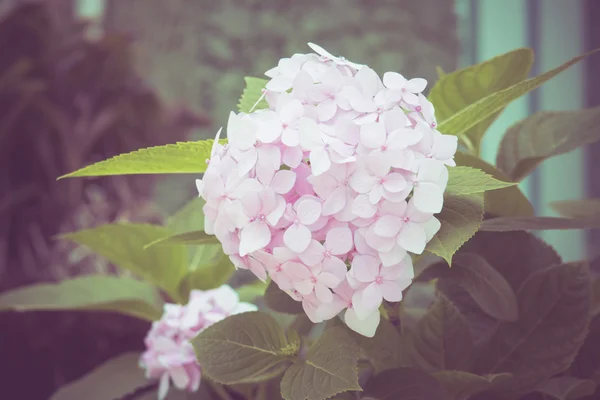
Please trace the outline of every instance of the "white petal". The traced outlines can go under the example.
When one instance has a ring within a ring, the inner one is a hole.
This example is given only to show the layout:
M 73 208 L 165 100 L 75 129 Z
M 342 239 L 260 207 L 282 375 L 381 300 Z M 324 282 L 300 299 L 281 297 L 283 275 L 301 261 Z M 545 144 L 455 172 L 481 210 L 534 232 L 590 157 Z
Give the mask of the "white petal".
M 366 337 L 373 338 L 377 330 L 378 326 L 380 322 L 380 316 L 379 309 L 373 312 L 362 319 L 359 319 L 357 313 L 352 309 L 347 309 L 344 315 L 344 321 L 349 328 L 358 333 Z

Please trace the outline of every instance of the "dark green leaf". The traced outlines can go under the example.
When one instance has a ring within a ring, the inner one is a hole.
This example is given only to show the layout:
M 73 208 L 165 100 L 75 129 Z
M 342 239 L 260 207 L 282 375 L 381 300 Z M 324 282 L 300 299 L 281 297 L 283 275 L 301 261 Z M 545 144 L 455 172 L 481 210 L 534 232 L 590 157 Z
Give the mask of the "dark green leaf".
M 187 269 L 187 256 L 186 249 L 181 246 L 160 246 L 144 250 L 145 244 L 166 236 L 171 233 L 165 228 L 154 225 L 118 223 L 104 225 L 63 235 L 62 237 L 83 245 L 112 262 L 119 267 L 130 271 L 141 277 L 147 281 L 161 287 L 177 300 L 181 300 L 178 296 L 178 286 Z
M 207 167 L 206 160 L 210 158 L 210 154 L 214 140 L 202 140 L 191 142 L 182 142 L 137 150 L 126 154 L 121 154 L 106 160 L 90 165 L 68 174 L 62 176 L 58 179 L 77 177 L 91 177 L 121 175 L 152 174 L 167 174 L 200 173 L 205 172 Z
M 509 232 L 505 233 L 485 232 L 478 232 L 473 238 L 466 243 L 461 252 L 479 254 L 497 271 L 501 274 L 515 292 L 519 289 L 529 276 L 538 271 L 562 262 L 557 253 L 548 245 L 532 234 L 525 232 Z M 447 274 L 439 279 L 436 287 L 455 304 L 468 323 L 476 345 L 484 343 L 494 334 L 497 327 L 497 321 L 484 312 L 468 293 L 459 285 L 457 281 Z
M 596 388 L 596 384 L 590 380 L 586 380 L 565 376 L 551 378 L 537 385 L 534 390 L 537 392 L 547 395 L 556 400 L 575 400 L 593 394 Z
M 535 384 L 567 369 L 574 359 L 586 336 L 589 322 L 590 302 L 590 279 L 587 265 L 580 263 L 569 263 L 550 267 L 533 274 L 523 285 L 518 293 L 520 317 L 518 322 L 501 323 L 487 346 L 479 352 L 475 370 L 481 374 L 507 372 L 514 374 L 513 378 L 502 382 L 502 392 L 521 392 L 532 388 Z
M 451 265 L 453 256 L 459 248 L 477 232 L 483 217 L 484 208 L 482 192 L 476 194 L 460 196 L 450 195 L 445 195 L 444 206 L 440 214 L 435 216 L 441 221 L 441 227 L 439 231 L 427 245 L 426 250 L 443 258 Z
M 261 381 L 274 368 L 297 354 L 300 344 L 297 340 L 289 340 L 275 320 L 270 315 L 260 312 L 248 312 L 231 316 L 207 328 L 191 341 L 195 349 L 204 374 L 219 383 L 230 384 Z
M 281 383 L 281 393 L 285 400 L 323 400 L 345 391 L 358 391 L 362 390 L 358 383 L 357 365 L 359 356 L 359 348 L 345 330 L 340 327 L 333 327 L 326 330 L 308 351 L 306 359 L 298 361 L 286 370 Z
M 484 195 L 484 207 L 486 212 L 492 215 L 499 216 L 534 216 L 534 211 L 533 206 L 518 187 L 514 186 L 487 192 Z M 506 174 L 492 165 L 477 157 L 461 152 L 456 152 L 454 159 L 458 166 L 466 166 L 480 169 L 491 175 L 498 180 L 507 182 L 511 180 Z
M 5 292 L 0 295 L 0 310 L 31 311 L 41 311 L 86 310 L 110 311 L 133 316 L 150 321 L 159 319 L 162 314 L 163 303 L 158 293 L 154 287 L 144 282 L 122 277 L 100 276 L 86 276 L 55 283 L 37 284 L 20 288 Z
M 600 314 L 600 277 L 597 277 L 593 279 L 591 289 L 592 293 L 591 310 L 591 315 L 594 316 Z
M 286 293 L 279 288 L 276 283 L 271 281 L 268 286 L 265 292 L 265 300 L 268 307 L 275 311 L 288 314 L 296 314 L 303 313 L 302 303 L 297 301 L 293 299 Z
M 533 50 L 525 48 L 514 50 L 478 64 L 473 65 L 440 77 L 440 79 L 431 90 L 428 96 L 435 106 L 437 119 L 443 121 L 477 101 L 500 90 L 505 89 L 526 79 L 533 63 Z M 489 116 L 481 122 L 464 133 L 470 146 L 477 152 L 480 147 L 481 140 L 485 132 L 505 107 L 501 107 L 497 112 Z
M 360 349 L 360 357 L 367 360 L 371 363 L 373 370 L 376 374 L 388 369 L 393 369 L 401 366 L 401 343 L 402 339 L 394 326 L 388 321 L 384 319 L 381 320 L 374 337 L 370 338 L 366 337 L 348 329 L 339 319 L 335 320 L 340 322 L 339 326 L 347 331 L 349 335 L 353 338 Z
M 571 66 L 599 50 L 594 50 L 583 55 L 576 57 L 556 68 L 533 78 L 528 79 L 484 97 L 455 113 L 451 116 L 441 122 L 438 127 L 439 131 L 445 134 L 462 135 L 505 108 L 508 104 L 527 93 L 533 90 Z
M 134 392 L 139 388 L 148 385 L 148 381 L 145 376 L 144 371 L 138 366 L 140 355 L 139 353 L 128 353 L 112 359 L 106 362 L 81 378 L 60 388 L 58 391 L 53 394 L 50 400 L 73 400 L 77 399 L 94 400 L 108 400 L 119 399 Z
M 550 206 L 561 216 L 573 218 L 591 218 L 600 219 L 600 199 L 583 199 L 581 200 L 570 200 L 551 203 Z
M 262 92 L 268 82 L 266 79 L 251 77 L 244 77 L 246 86 L 239 101 L 238 108 L 240 112 L 249 113 L 252 109 L 257 110 L 269 108 L 268 104 L 264 98 L 258 102 L 263 93 Z
M 492 385 L 510 377 L 510 374 L 501 374 L 481 376 L 462 371 L 448 370 L 436 372 L 432 374 L 442 385 L 448 395 L 448 400 L 468 400 L 473 395 L 484 391 L 492 387 Z
M 600 140 L 600 130 L 598 126 L 600 122 L 600 107 L 590 109 L 574 111 L 545 111 L 537 113 L 523 120 L 509 128 L 501 142 L 496 164 L 515 181 L 522 180 L 547 158 L 568 152 L 585 145 Z
M 448 369 L 454 369 L 461 370 L 467 367 L 471 359 L 473 348 L 473 341 L 468 327 L 465 320 L 454 305 L 443 296 L 439 296 L 434 304 L 427 313 L 417 324 L 410 334 L 406 347 L 407 355 L 410 365 L 426 371 L 436 371 Z
M 518 231 L 554 230 L 590 229 L 596 228 L 600 228 L 600 218 L 589 218 L 585 219 L 581 218 L 542 217 L 541 217 L 501 217 L 482 221 L 480 228 L 481 231 L 499 232 Z
M 432 376 L 424 372 L 410 368 L 397 368 L 399 369 L 388 370 L 370 379 L 364 393 L 366 397 L 381 400 L 444 400 L 448 399 L 444 390 L 440 383 Z
M 220 243 L 216 237 L 216 236 L 207 234 L 203 231 L 190 231 L 192 232 L 187 232 L 168 236 L 155 240 L 145 245 L 143 249 L 147 249 L 154 246 L 167 245 L 191 245 L 214 244 L 218 244 Z
M 516 297 L 514 291 L 500 273 L 495 270 L 484 258 L 476 254 L 471 253 L 462 252 L 455 257 L 455 266 L 448 273 L 456 279 L 460 286 L 464 288 L 478 304 L 480 308 L 491 316 L 502 321 L 516 321 L 518 318 L 518 309 Z

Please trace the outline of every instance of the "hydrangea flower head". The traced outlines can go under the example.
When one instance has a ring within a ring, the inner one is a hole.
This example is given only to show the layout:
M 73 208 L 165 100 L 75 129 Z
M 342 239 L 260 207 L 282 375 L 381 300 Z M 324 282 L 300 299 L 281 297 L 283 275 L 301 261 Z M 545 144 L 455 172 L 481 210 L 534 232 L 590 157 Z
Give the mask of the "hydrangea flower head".
M 147 378 L 159 381 L 159 400 L 165 399 L 171 383 L 178 389 L 193 392 L 198 390 L 201 378 L 201 368 L 197 361 L 195 351 L 190 341 L 201 331 L 211 325 L 231 315 L 243 312 L 257 310 L 256 305 L 240 302 L 237 294 L 230 286 L 224 285 L 216 289 L 205 291 L 191 290 L 189 301 L 186 305 L 172 304 L 165 304 L 163 316 L 159 321 L 155 321 L 145 339 L 146 351 L 141 355 L 140 366 L 145 369 Z
M 420 254 L 441 226 L 435 215 L 441 211 L 448 178 L 448 166 L 453 166 L 458 138 L 438 132 L 433 106 L 422 93 L 428 83 L 422 78 L 409 79 L 396 72 L 386 72 L 382 79 L 370 68 L 333 55 L 317 45 L 308 43 L 315 53 L 301 54 L 282 60 L 265 74 L 270 78 L 264 94 L 270 108 L 230 115 L 227 128 L 228 144 L 215 146 L 207 171 L 197 185 L 201 197 L 205 199 L 205 231 L 216 235 L 236 267 L 250 270 L 264 281 L 268 277 L 293 298 L 301 302 L 309 318 L 316 323 L 341 315 L 350 328 L 366 336 L 373 336 L 380 321 L 378 309 L 382 301 L 397 302 L 414 277 L 411 254 Z

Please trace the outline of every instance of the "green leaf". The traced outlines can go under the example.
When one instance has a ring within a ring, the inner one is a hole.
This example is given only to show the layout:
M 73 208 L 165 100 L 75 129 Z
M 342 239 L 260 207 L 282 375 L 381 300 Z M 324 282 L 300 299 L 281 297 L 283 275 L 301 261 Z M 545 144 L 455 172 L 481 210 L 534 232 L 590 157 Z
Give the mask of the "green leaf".
M 441 384 L 433 377 L 425 372 L 410 368 L 397 368 L 399 369 L 388 370 L 370 379 L 364 393 L 366 397 L 381 400 L 446 400 L 448 398 Z
M 437 129 L 444 134 L 463 135 L 471 129 L 487 119 L 502 110 L 513 101 L 532 90 L 540 86 L 547 81 L 576 63 L 600 50 L 598 49 L 577 57 L 554 69 L 533 78 L 531 78 L 486 96 L 462 109 L 446 119 L 440 119 L 442 120 Z
M 580 399 L 583 397 L 594 394 L 596 388 L 596 384 L 593 381 L 580 379 L 567 376 L 557 377 L 551 378 L 539 384 L 535 387 L 534 391 L 547 395 L 556 400 L 573 400 Z
M 218 383 L 231 384 L 259 381 L 273 368 L 297 354 L 300 344 L 298 340 L 289 340 L 275 320 L 270 315 L 260 312 L 248 312 L 231 316 L 208 327 L 192 340 L 203 373 Z
M 534 216 L 534 211 L 533 206 L 517 186 L 513 186 L 486 192 L 484 193 L 484 207 L 486 212 L 495 216 Z M 510 178 L 502 171 L 492 165 L 477 157 L 461 152 L 456 152 L 454 159 L 458 166 L 464 166 L 476 168 L 484 171 L 500 181 L 509 182 Z
M 206 160 L 210 158 L 213 140 L 200 140 L 202 141 L 184 142 L 152 147 L 138 150 L 113 157 L 85 167 L 71 173 L 62 176 L 58 179 L 77 177 L 90 177 L 141 174 L 169 174 L 202 173 L 206 171 L 207 165 Z
M 481 374 L 507 372 L 514 374 L 513 378 L 504 381 L 498 388 L 501 392 L 520 393 L 531 388 L 539 382 L 549 378 L 567 369 L 574 359 L 586 336 L 589 322 L 590 300 L 590 279 L 587 266 L 583 263 L 571 263 L 553 266 L 536 272 L 526 281 L 518 292 L 520 316 L 519 321 L 500 323 L 495 333 L 486 347 L 480 351 L 476 362 L 475 371 Z
M 481 231 L 501 232 L 514 231 L 558 230 L 587 229 L 600 228 L 600 218 L 587 218 L 589 219 L 575 218 L 547 217 L 500 217 L 482 221 L 480 228 Z
M 510 374 L 500 374 L 481 376 L 462 371 L 448 370 L 433 373 L 432 375 L 441 383 L 448 395 L 448 400 L 468 400 L 472 396 L 491 388 L 494 384 L 510 377 Z
M 207 234 L 203 231 L 190 231 L 192 232 L 187 232 L 168 236 L 155 240 L 145 245 L 143 249 L 147 249 L 154 246 L 165 245 L 191 245 L 214 244 L 218 244 L 220 243 L 216 237 L 216 236 Z
M 483 311 L 489 315 L 501 321 L 516 321 L 518 318 L 518 308 L 516 296 L 513 290 L 509 284 L 500 273 L 495 270 L 485 259 L 477 254 L 461 252 L 455 256 L 455 266 L 447 273 L 456 279 L 460 286 L 464 288 L 471 296 Z
M 360 358 L 368 360 L 373 367 L 373 371 L 377 374 L 388 369 L 393 369 L 401 366 L 401 346 L 403 339 L 393 325 L 388 321 L 382 318 L 375 334 L 373 338 L 369 338 L 350 330 L 339 318 L 334 318 L 329 326 L 338 327 L 345 330 L 354 340 L 357 345 L 360 349 Z
M 262 92 L 269 80 L 253 77 L 244 77 L 246 86 L 239 101 L 238 108 L 240 112 L 246 113 L 250 113 L 252 108 L 255 110 L 266 109 L 270 107 L 264 98 L 257 104 L 258 100 L 262 96 Z
M 228 282 L 235 271 L 235 268 L 228 256 L 221 252 L 215 258 L 203 260 L 191 270 L 181 279 L 178 290 L 181 297 L 187 299 L 191 290 L 208 290 L 216 288 Z
M 466 322 L 455 306 L 443 296 L 440 295 L 434 304 L 411 332 L 406 348 L 410 361 L 410 365 L 425 371 L 433 372 L 448 369 L 454 369 L 461 370 L 466 368 L 470 362 L 473 352 L 472 337 Z
M 167 220 L 166 227 L 175 234 L 190 232 L 204 229 L 204 220 L 205 218 L 203 208 L 206 202 L 200 197 L 195 197 L 189 201 L 170 217 Z
M 589 218 L 600 219 L 600 199 L 595 198 L 591 199 L 572 200 L 560 201 L 551 203 L 550 205 L 556 212 L 562 216 L 572 218 Z
M 569 152 L 577 148 L 600 140 L 600 130 L 598 126 L 600 122 L 600 107 L 575 111 L 545 111 L 537 113 L 519 122 L 508 129 L 501 141 L 496 163 L 505 172 L 515 181 L 521 181 L 528 175 L 541 163 L 547 158 Z
M 202 198 L 198 197 L 188 202 L 171 217 L 167 220 L 167 227 L 173 234 L 186 234 L 190 232 L 200 230 L 204 228 L 204 214 L 203 207 L 205 202 Z M 186 245 L 188 252 L 188 259 L 189 266 L 188 270 L 193 271 L 207 265 L 215 264 L 223 255 L 223 250 L 220 243 L 216 240 L 215 244 L 193 245 Z
M 307 352 L 306 360 L 300 360 L 293 364 L 285 373 L 281 382 L 281 394 L 285 400 L 324 400 L 345 391 L 361 391 L 358 381 L 357 366 L 359 355 L 359 349 L 346 330 L 340 327 L 334 327 L 326 330 Z
M 276 283 L 271 281 L 268 286 L 265 292 L 265 299 L 267 306 L 274 311 L 289 314 L 295 314 L 304 313 L 302 303 L 293 299 L 286 293 L 279 288 Z
M 163 310 L 163 303 L 156 289 L 147 283 L 128 278 L 107 276 L 85 276 L 56 283 L 46 283 L 27 286 L 5 292 L 0 295 L 0 310 L 33 311 L 91 310 L 116 312 L 150 321 L 160 319 Z
M 239 296 L 241 302 L 252 302 L 258 297 L 264 296 L 268 284 L 259 280 L 256 281 L 239 287 L 235 289 Z
M 496 179 L 480 169 L 462 166 L 457 166 L 449 169 L 449 181 L 446 189 L 447 193 L 455 195 L 466 195 L 485 192 L 498 189 L 514 186 L 517 184 L 513 182 L 504 182 Z
M 440 77 L 440 79 L 430 91 L 428 98 L 434 104 L 438 121 L 444 121 L 476 102 L 494 93 L 512 86 L 526 79 L 532 66 L 534 55 L 531 49 L 521 48 L 454 72 Z M 463 132 L 467 142 L 478 154 L 482 137 L 487 129 L 494 121 L 505 107 L 500 107 L 496 112 L 488 115 L 479 122 Z
M 141 353 L 128 353 L 109 360 L 81 378 L 62 387 L 51 396 L 50 400 L 72 400 L 76 399 L 97 400 L 119 399 L 131 394 L 141 387 L 147 386 L 149 382 L 145 376 L 144 371 L 138 366 Z
M 482 257 L 497 271 L 501 274 L 515 292 L 519 290 L 522 285 L 532 274 L 562 262 L 560 257 L 551 247 L 531 233 L 525 232 L 513 232 L 501 233 L 480 231 L 470 240 L 466 243 L 459 253 L 474 253 Z M 465 318 L 472 333 L 475 345 L 480 346 L 490 339 L 497 329 L 498 321 L 482 311 L 471 295 L 463 289 L 449 271 L 446 275 L 439 278 L 437 282 L 437 289 L 445 295 L 458 309 Z
M 440 214 L 435 216 L 441 221 L 441 228 L 428 244 L 426 250 L 443 258 L 451 265 L 453 256 L 459 248 L 477 232 L 483 217 L 484 207 L 482 193 L 472 194 L 473 195 L 457 196 L 449 194 L 445 196 L 444 206 Z
M 443 76 L 447 75 L 443 70 L 441 66 L 436 66 L 436 73 L 437 71 L 438 78 L 442 78 Z
M 181 246 L 159 246 L 145 250 L 144 246 L 148 243 L 171 234 L 167 229 L 156 225 L 117 223 L 104 225 L 97 227 L 66 234 L 61 237 L 85 246 L 119 267 L 131 271 L 145 280 L 162 288 L 177 300 L 179 282 L 187 271 L 186 260 L 187 256 L 185 248 Z

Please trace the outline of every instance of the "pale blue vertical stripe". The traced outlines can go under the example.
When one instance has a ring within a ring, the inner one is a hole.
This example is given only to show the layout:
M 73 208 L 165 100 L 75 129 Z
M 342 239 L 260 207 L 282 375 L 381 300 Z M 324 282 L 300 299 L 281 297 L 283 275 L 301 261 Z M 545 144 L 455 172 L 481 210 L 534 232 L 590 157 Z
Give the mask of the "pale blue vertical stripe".
M 477 2 L 477 17 L 476 48 L 477 57 L 476 62 L 484 61 L 493 57 L 521 47 L 529 47 L 527 24 L 528 20 L 526 2 L 522 0 L 482 0 Z M 528 95 L 517 100 L 507 107 L 497 120 L 493 123 L 486 134 L 482 143 L 482 159 L 494 164 L 500 142 L 506 130 L 513 124 L 529 115 L 529 100 Z M 526 195 L 531 198 L 529 178 L 521 183 L 521 188 Z
M 540 50 L 538 57 L 540 70 L 545 71 L 555 67 L 574 57 L 583 53 L 583 1 L 544 0 L 540 2 Z M 555 215 L 547 204 L 553 201 L 584 198 L 584 173 L 583 150 L 578 150 L 568 154 L 547 160 L 540 168 L 540 202 L 538 213 L 542 215 Z M 539 104 L 541 110 L 575 110 L 584 107 L 583 64 L 580 63 L 554 78 L 540 89 Z M 542 233 L 542 237 L 558 251 L 567 262 L 585 257 L 585 233 L 578 231 L 548 231 Z
M 76 11 L 77 15 L 94 19 L 102 17 L 106 4 L 106 0 L 76 0 Z

